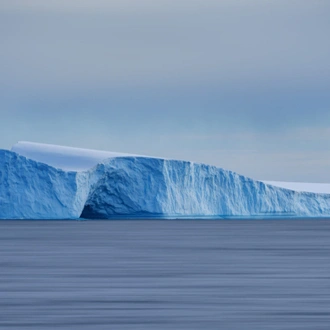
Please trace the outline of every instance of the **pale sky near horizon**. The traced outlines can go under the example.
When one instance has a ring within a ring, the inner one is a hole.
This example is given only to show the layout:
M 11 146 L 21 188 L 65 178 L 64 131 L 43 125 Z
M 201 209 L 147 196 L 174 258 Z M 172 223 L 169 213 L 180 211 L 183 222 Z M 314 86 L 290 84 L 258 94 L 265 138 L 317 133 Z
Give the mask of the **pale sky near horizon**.
M 330 182 L 330 0 L 282 0 L 156 0 L 0 0 L 0 148 L 8 149 L 19 140 L 23 140 L 182 159 L 207 163 L 230 169 L 257 179 L 291 181 Z

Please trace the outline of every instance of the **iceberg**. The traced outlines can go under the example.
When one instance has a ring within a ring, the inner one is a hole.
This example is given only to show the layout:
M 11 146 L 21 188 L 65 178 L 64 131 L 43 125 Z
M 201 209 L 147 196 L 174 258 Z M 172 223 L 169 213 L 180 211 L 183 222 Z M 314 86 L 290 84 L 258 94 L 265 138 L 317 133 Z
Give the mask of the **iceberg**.
M 330 217 L 330 185 L 315 185 L 289 183 L 261 182 L 218 167 L 190 162 L 113 152 L 99 151 L 26 142 L 20 142 L 8 150 L 0 150 L 0 219 L 76 219 L 81 218 L 94 219 L 145 218 L 258 218 L 287 217 Z

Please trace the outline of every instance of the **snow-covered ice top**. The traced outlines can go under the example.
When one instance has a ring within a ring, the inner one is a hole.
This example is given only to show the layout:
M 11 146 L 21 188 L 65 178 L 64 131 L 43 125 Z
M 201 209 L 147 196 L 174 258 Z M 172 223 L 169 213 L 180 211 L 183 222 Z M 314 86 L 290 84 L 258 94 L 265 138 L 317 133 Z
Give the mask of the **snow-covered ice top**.
M 21 141 L 13 146 L 11 150 L 21 155 L 33 160 L 47 164 L 56 168 L 68 171 L 82 171 L 87 170 L 102 162 L 103 160 L 116 157 L 129 156 L 137 156 L 135 155 L 113 152 L 85 149 L 55 145 Z
M 133 154 L 96 150 L 86 149 L 31 142 L 24 141 L 20 141 L 12 147 L 12 151 L 36 161 L 41 162 L 62 170 L 69 171 L 84 171 L 89 169 L 104 161 L 106 159 L 120 157 L 125 157 L 129 156 L 133 157 L 156 158 L 156 157 L 145 156 Z M 296 191 L 330 194 L 330 184 L 315 183 L 293 182 L 266 181 L 261 180 L 263 182 L 277 187 L 289 189 Z

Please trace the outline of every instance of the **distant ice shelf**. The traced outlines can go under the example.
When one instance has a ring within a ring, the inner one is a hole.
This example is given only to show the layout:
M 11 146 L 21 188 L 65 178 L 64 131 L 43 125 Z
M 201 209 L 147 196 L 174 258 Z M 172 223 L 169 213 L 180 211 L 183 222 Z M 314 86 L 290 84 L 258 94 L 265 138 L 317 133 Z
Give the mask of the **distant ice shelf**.
M 266 217 L 330 217 L 330 184 L 317 184 L 258 181 L 217 167 L 189 162 L 113 152 L 91 150 L 28 142 L 19 142 L 10 150 L 0 150 L 0 219 L 76 219 L 81 217 L 90 219 L 137 218 L 228 218 L 235 217 L 251 218 Z
M 269 181 L 263 181 L 264 183 L 272 185 L 279 187 L 293 190 L 298 191 L 306 192 L 319 193 L 330 194 L 330 184 L 320 183 L 314 183 L 294 182 L 289 182 Z

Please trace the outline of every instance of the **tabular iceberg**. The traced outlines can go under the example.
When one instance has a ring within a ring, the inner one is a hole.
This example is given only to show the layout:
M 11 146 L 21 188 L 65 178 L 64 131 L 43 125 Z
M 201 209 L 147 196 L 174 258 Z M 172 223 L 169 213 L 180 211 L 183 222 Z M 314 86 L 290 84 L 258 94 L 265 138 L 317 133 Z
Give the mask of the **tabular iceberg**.
M 186 217 L 191 218 L 213 218 L 242 217 L 246 218 L 279 216 L 286 217 L 313 217 L 330 216 L 330 194 L 298 191 L 278 187 L 248 178 L 233 172 L 212 166 L 183 161 L 107 152 L 21 142 L 14 146 L 11 151 L 0 149 L 0 219 L 55 219 L 100 218 L 104 219 L 149 217 L 162 218 Z

